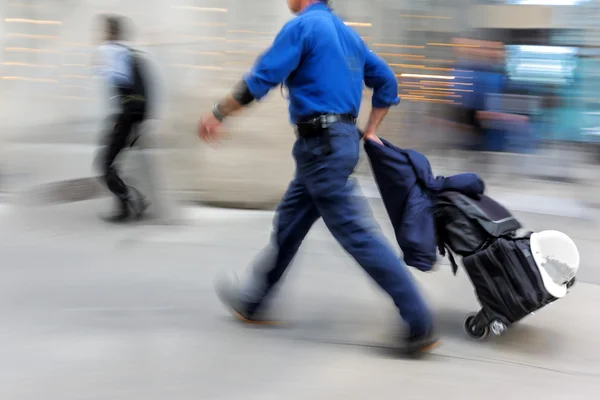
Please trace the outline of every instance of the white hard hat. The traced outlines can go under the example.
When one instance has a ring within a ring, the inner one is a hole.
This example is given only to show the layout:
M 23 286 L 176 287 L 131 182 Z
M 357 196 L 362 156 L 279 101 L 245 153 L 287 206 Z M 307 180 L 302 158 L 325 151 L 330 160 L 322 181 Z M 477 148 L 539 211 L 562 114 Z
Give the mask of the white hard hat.
M 572 239 L 567 235 L 558 231 L 550 230 L 531 234 L 530 244 L 533 257 L 542 277 L 543 283 L 548 293 L 557 298 L 561 298 L 565 296 L 568 290 L 567 285 L 575 276 L 579 268 L 580 258 L 578 250 Z

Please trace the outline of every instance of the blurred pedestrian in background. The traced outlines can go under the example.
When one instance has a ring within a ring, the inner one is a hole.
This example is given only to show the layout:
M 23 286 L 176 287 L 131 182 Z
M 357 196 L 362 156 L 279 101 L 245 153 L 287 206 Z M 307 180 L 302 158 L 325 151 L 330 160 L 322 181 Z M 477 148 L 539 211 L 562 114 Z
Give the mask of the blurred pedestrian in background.
M 104 139 L 104 145 L 97 160 L 101 169 L 104 181 L 110 191 L 116 196 L 118 207 L 115 213 L 104 217 L 108 222 L 127 222 L 131 217 L 140 218 L 148 206 L 148 202 L 138 190 L 125 184 L 119 175 L 115 162 L 123 149 L 133 145 L 136 139 L 132 132 L 147 118 L 147 84 L 141 62 L 135 51 L 124 43 L 128 37 L 126 22 L 125 18 L 115 15 L 101 15 L 102 43 L 97 50 L 92 61 L 94 72 L 104 78 L 109 86 L 118 111 L 116 115 L 112 117 L 113 122 Z
M 489 158 L 484 153 L 514 151 L 514 137 L 519 133 L 522 137 L 527 129 L 528 119 L 515 113 L 514 107 L 510 106 L 506 96 L 509 88 L 506 67 L 505 47 L 503 42 L 460 38 L 454 39 L 457 62 L 453 84 L 460 96 L 459 103 L 452 108 L 448 127 L 453 126 L 457 138 L 453 141 L 459 149 L 469 151 L 472 155 L 464 158 L 470 162 L 463 168 L 478 172 L 488 171 Z
M 398 339 L 402 348 L 409 353 L 425 351 L 437 342 L 433 332 L 432 316 L 406 266 L 379 232 L 374 231 L 374 222 L 365 219 L 366 204 L 355 196 L 355 183 L 349 179 L 359 160 L 361 134 L 355 125 L 361 102 L 364 83 L 373 90 L 372 110 L 364 134 L 364 139 L 381 143 L 375 131 L 390 107 L 399 103 L 397 81 L 393 70 L 365 44 L 361 37 L 332 12 L 324 0 L 288 0 L 289 8 L 298 16 L 283 27 L 268 50 L 259 58 L 253 68 L 236 87 L 232 94 L 219 101 L 200 121 L 200 138 L 210 142 L 218 139 L 224 119 L 254 101 L 262 98 L 273 88 L 284 82 L 289 91 L 291 119 L 298 137 L 293 150 L 296 166 L 296 173 L 278 209 L 271 246 L 267 249 L 255 267 L 251 278 L 240 287 L 230 280 L 219 282 L 218 293 L 239 318 L 247 322 L 269 322 L 264 313 L 268 298 L 284 274 L 314 222 L 321 217 L 338 242 L 392 298 L 410 329 Z

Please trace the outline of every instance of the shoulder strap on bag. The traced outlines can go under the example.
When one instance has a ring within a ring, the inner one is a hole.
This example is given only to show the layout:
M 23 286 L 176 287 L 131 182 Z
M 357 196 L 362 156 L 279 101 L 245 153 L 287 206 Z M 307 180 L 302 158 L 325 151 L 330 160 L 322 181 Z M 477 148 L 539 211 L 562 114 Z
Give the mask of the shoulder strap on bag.
M 456 276 L 458 270 L 458 266 L 455 259 L 451 249 L 449 248 L 443 239 L 443 237 L 439 237 L 438 240 L 438 249 L 441 256 L 447 256 L 451 264 L 453 274 Z
M 444 227 L 439 225 L 437 222 L 439 217 L 440 212 L 439 208 L 434 210 L 434 218 L 436 221 L 436 230 L 437 244 L 438 250 L 441 256 L 447 256 L 451 264 L 453 274 L 456 276 L 458 270 L 458 266 L 452 251 L 446 243 L 447 243 Z
M 457 275 L 458 267 L 453 254 L 446 246 L 447 255 L 452 267 L 452 271 L 455 276 Z

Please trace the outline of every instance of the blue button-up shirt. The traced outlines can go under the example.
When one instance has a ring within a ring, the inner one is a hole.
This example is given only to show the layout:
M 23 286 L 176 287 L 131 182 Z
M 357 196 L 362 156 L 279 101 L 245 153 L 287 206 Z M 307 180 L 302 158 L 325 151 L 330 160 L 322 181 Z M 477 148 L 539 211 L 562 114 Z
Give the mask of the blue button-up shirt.
M 259 57 L 253 68 L 244 78 L 251 94 L 257 99 L 261 99 L 275 86 L 284 82 L 289 91 L 290 103 L 290 116 L 293 123 L 312 115 L 326 113 L 358 115 L 363 93 L 363 82 L 373 90 L 372 106 L 378 108 L 385 108 L 399 103 L 397 79 L 395 73 L 385 61 L 370 50 L 358 34 L 331 11 L 328 6 L 322 3 L 315 3 L 285 25 L 276 37 L 271 47 Z
M 131 50 L 127 47 L 116 42 L 107 42 L 99 47 L 97 51 L 104 61 L 92 69 L 94 73 L 105 78 L 110 85 L 116 88 L 129 88 L 132 84 L 132 69 Z

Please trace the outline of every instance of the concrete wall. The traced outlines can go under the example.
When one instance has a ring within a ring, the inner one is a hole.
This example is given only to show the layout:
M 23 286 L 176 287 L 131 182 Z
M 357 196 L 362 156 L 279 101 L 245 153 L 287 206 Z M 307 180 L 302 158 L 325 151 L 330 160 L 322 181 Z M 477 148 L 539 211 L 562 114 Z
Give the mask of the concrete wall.
M 202 145 L 197 137 L 197 121 L 216 99 L 224 95 L 249 67 L 258 54 L 271 42 L 276 32 L 291 16 L 284 0 L 171 0 L 22 0 L 3 4 L 2 16 L 12 21 L 4 23 L 2 29 L 11 35 L 4 38 L 2 58 L 1 75 L 12 78 L 0 80 L 0 101 L 4 118 L 2 136 L 18 135 L 20 139 L 31 137 L 48 142 L 95 144 L 105 116 L 109 111 L 102 82 L 92 78 L 88 66 L 97 30 L 95 17 L 98 13 L 114 12 L 126 15 L 134 21 L 136 36 L 134 45 L 148 52 L 160 78 L 160 118 L 151 125 L 162 151 L 169 189 L 186 194 L 187 199 L 227 205 L 264 208 L 273 206 L 279 199 L 294 171 L 290 153 L 294 137 L 287 117 L 286 102 L 276 90 L 264 101 L 228 123 L 227 138 L 218 150 Z M 386 47 L 377 47 L 378 43 L 428 43 L 423 32 L 432 30 L 449 37 L 459 28 L 460 11 L 440 0 L 433 8 L 421 2 L 382 0 L 371 2 L 359 0 L 333 1 L 333 6 L 346 20 L 359 23 L 356 28 L 377 52 L 386 52 Z M 428 103 L 406 101 L 392 111 L 381 130 L 382 135 L 401 145 L 415 147 L 433 140 L 423 117 L 433 109 Z M 92 132 L 76 132 L 75 121 L 93 121 Z M 406 71 L 401 63 L 415 63 L 409 56 L 408 61 L 391 59 L 398 74 Z M 368 94 L 359 120 L 364 124 L 370 103 Z M 55 126 L 69 124 L 71 133 Z M 448 58 L 433 53 L 432 58 Z M 397 53 L 410 51 L 387 49 Z
M 95 15 L 104 12 L 114 12 L 129 16 L 135 23 L 135 46 L 147 51 L 156 69 L 160 84 L 159 119 L 151 125 L 160 147 L 169 150 L 163 152 L 168 175 L 169 189 L 187 193 L 187 199 L 236 206 L 263 208 L 275 205 L 282 195 L 293 172 L 293 164 L 289 155 L 294 137 L 287 116 L 287 103 L 276 90 L 267 99 L 227 124 L 227 135 L 221 148 L 213 149 L 203 145 L 197 137 L 197 122 L 202 114 L 210 109 L 214 101 L 225 95 L 248 68 L 257 55 L 271 42 L 274 35 L 291 16 L 283 0 L 263 0 L 258 8 L 254 2 L 240 1 L 180 0 L 169 2 L 154 0 L 108 1 L 89 1 L 34 1 L 21 6 L 4 6 L 2 16 L 9 19 L 2 28 L 12 34 L 4 39 L 2 76 L 9 77 L 0 81 L 4 124 L 3 137 L 17 131 L 20 139 L 28 135 L 39 137 L 39 129 L 82 120 L 94 120 L 99 130 L 105 116 L 110 112 L 102 82 L 91 77 L 88 66 L 94 38 L 97 33 Z M 64 142 L 65 131 L 49 132 L 44 138 L 49 142 Z M 80 140 L 86 144 L 95 142 L 95 136 Z

